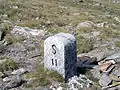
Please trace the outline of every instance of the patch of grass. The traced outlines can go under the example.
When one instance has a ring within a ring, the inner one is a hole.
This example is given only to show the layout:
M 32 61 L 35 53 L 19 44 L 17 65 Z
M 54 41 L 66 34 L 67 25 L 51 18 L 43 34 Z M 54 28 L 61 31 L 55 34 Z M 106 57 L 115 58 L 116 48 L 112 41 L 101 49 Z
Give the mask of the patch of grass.
M 52 81 L 55 82 L 53 81 L 63 82 L 64 80 L 62 76 L 55 71 L 48 71 L 48 74 L 47 72 L 49 79 L 50 77 L 50 81 Z
M 120 48 L 120 41 L 116 41 L 115 44 L 115 46 Z
M 91 39 L 85 38 L 80 35 L 78 35 L 76 36 L 77 44 L 77 52 L 78 54 L 82 53 L 86 53 L 94 49 L 94 41 Z
M 5 35 L 11 31 L 12 29 L 12 25 L 9 23 L 1 23 L 0 26 L 0 30 L 3 31 L 4 35 Z
M 27 20 L 21 23 L 16 24 L 19 26 L 26 27 L 34 28 L 32 27 L 39 27 L 41 22 L 40 20 Z
M 10 44 L 22 41 L 24 40 L 24 38 L 19 36 L 13 36 L 9 34 L 8 33 L 5 37 L 5 42 L 6 40 L 7 44 Z
M 92 26 L 91 28 L 89 27 L 83 27 L 77 30 L 78 33 L 89 33 L 93 30 Z
M 47 29 L 47 32 L 54 34 L 62 32 L 66 33 L 70 33 L 70 31 L 69 30 L 65 30 L 62 28 L 55 26 L 57 27 L 52 27 Z
M 24 76 L 27 78 L 33 78 L 33 80 L 31 84 L 33 86 L 31 87 L 42 86 L 47 86 L 53 84 L 51 83 L 58 81 L 56 82 L 60 82 L 63 83 L 64 81 L 63 77 L 55 71 L 51 71 L 47 70 L 44 69 L 43 65 L 40 65 L 38 62 L 37 67 L 35 72 L 28 73 Z M 33 85 L 32 83 L 33 83 L 35 84 Z
M 101 28 L 101 32 L 99 36 L 102 40 L 107 40 L 109 38 L 115 38 L 119 37 L 120 33 L 117 31 L 113 29 L 109 28 Z
M 94 82 L 94 85 L 93 83 L 92 88 L 95 88 L 92 90 L 101 90 L 101 86 L 100 86 L 98 81 L 100 81 L 96 78 L 94 78 L 90 70 L 87 70 L 85 74 L 86 77 L 90 79 L 90 80 Z
M 18 68 L 19 64 L 13 61 L 12 59 L 3 57 L 4 58 L 0 58 L 0 59 L 5 60 L 1 63 L 0 64 L 0 71 L 2 72 L 10 70 L 13 70 Z

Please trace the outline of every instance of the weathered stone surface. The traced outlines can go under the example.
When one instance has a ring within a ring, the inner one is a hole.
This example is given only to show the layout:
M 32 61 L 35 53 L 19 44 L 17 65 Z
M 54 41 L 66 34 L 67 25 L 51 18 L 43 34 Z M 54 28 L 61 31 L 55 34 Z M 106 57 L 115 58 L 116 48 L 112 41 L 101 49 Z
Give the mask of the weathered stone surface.
M 22 36 L 25 36 L 26 38 L 35 37 L 40 37 L 38 38 L 44 37 L 45 33 L 44 30 L 30 29 L 32 28 L 24 27 L 14 26 L 13 31 L 12 29 L 11 33 L 14 34 Z
M 120 52 L 119 52 L 117 53 L 116 53 L 107 57 L 106 60 L 111 60 L 111 59 L 115 60 L 116 64 L 118 62 L 120 62 Z
M 21 65 L 26 65 L 27 69 L 31 69 L 30 70 L 35 66 L 35 61 L 40 57 L 41 53 L 40 54 L 40 49 L 36 47 L 36 45 L 39 46 L 41 46 L 39 44 L 37 45 L 36 42 L 29 39 L 26 40 L 21 43 L 17 42 L 19 43 L 17 43 L 6 46 L 5 50 L 3 52 L 4 56 L 6 56 L 12 58 L 14 60 L 16 60 L 14 61 L 23 64 Z
M 105 87 L 106 86 L 107 86 L 112 83 L 112 79 L 106 74 L 104 72 L 99 81 L 99 83 L 100 85 Z
M 99 47 L 101 48 L 97 48 L 91 51 L 86 54 L 87 56 L 96 57 L 98 62 L 99 61 L 100 61 L 104 59 L 108 56 L 116 52 L 116 48 L 115 50 L 110 50 L 105 47 Z
M 74 36 L 70 34 L 66 33 L 61 33 L 57 34 L 46 39 L 44 43 L 44 66 L 49 69 L 51 70 L 55 70 L 61 74 L 61 76 L 62 74 L 64 78 L 67 79 L 75 75 L 76 73 L 76 60 L 77 62 L 76 57 L 77 59 L 76 52 L 76 40 Z

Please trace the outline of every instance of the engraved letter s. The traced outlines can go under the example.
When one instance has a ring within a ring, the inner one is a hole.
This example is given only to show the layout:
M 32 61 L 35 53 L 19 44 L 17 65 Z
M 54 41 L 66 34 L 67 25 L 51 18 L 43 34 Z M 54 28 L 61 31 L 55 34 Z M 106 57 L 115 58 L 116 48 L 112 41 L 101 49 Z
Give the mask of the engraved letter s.
M 54 54 L 56 54 L 56 47 L 53 43 L 52 48 L 53 49 L 52 52 Z

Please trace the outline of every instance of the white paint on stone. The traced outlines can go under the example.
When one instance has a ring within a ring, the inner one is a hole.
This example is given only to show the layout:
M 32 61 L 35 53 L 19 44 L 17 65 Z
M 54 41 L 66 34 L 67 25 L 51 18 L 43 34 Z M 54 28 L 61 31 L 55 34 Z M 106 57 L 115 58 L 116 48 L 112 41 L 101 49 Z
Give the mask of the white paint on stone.
M 66 80 L 71 77 L 75 75 L 76 75 L 76 56 L 77 58 L 76 49 L 76 40 L 74 36 L 70 34 L 66 33 L 59 33 L 55 35 L 47 38 L 44 43 L 44 64 L 45 68 L 49 69 L 50 70 L 54 70 L 61 74 L 65 79 Z

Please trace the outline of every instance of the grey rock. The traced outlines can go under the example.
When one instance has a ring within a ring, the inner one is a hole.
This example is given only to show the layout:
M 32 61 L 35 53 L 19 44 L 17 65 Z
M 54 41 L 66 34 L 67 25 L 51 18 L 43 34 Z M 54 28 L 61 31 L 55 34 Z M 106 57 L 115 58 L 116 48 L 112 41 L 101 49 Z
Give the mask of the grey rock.
M 9 89 L 17 87 L 22 85 L 23 81 L 21 77 L 19 76 L 13 76 L 9 79 L 12 79 L 7 83 L 4 85 Z
M 16 75 L 21 75 L 26 73 L 27 72 L 29 71 L 23 68 L 19 68 L 19 69 L 13 71 L 11 74 Z
M 41 53 L 39 48 L 37 47 L 40 47 L 40 44 L 36 45 L 36 43 L 31 40 L 28 39 L 28 41 L 27 39 L 25 43 L 24 41 L 20 43 L 19 42 L 6 46 L 4 51 L 3 52 L 4 56 L 12 58 L 15 62 L 20 63 L 22 64 L 20 65 L 24 65 L 27 67 L 25 68 L 31 69 L 36 66 L 35 61 L 39 58 L 40 58 Z M 30 65 L 31 68 L 29 68 Z
M 78 29 L 81 28 L 85 27 L 90 28 L 94 26 L 94 23 L 90 21 L 84 21 L 86 22 L 82 22 L 78 24 L 76 28 Z
M 112 82 L 111 78 L 105 73 L 103 73 L 99 81 L 99 84 L 104 87 L 110 85 Z
M 96 24 L 96 27 L 105 27 L 107 23 L 108 25 L 108 22 L 107 22 L 104 22 Z
M 45 67 L 51 70 L 54 70 L 61 74 L 65 79 L 66 80 L 71 77 L 75 75 L 76 75 L 76 71 L 77 67 L 76 69 L 77 60 L 76 45 L 76 40 L 74 36 L 70 34 L 66 33 L 59 33 L 55 35 L 47 38 L 44 43 L 44 63 Z
M 115 70 L 111 73 L 113 74 L 119 77 L 120 77 L 120 68 L 119 68 Z
M 11 78 L 9 77 L 5 77 L 4 79 L 3 77 L 3 82 L 7 82 L 11 81 Z
M 112 60 L 111 59 L 115 60 L 116 63 L 120 62 L 120 50 L 119 52 L 111 55 L 104 59 L 108 60 Z
M 77 89 L 84 90 L 83 88 L 85 87 L 89 88 L 92 83 L 93 85 L 93 81 L 89 80 L 85 75 L 80 74 L 79 76 L 75 76 L 69 79 L 68 83 L 67 84 L 68 86 L 66 90 L 79 90 Z M 80 89 L 80 88 L 81 88 L 82 89 Z
M 44 37 L 45 33 L 44 30 L 33 29 L 26 27 L 24 27 L 14 26 L 12 31 L 10 32 L 13 34 L 23 36 L 27 38 L 34 37 L 35 38 L 40 37 L 38 38 Z
M 97 48 L 85 54 L 88 56 L 92 57 L 96 57 L 97 59 L 97 61 L 99 61 L 106 58 L 108 56 L 116 52 L 116 50 L 109 50 L 108 48 L 104 47 L 99 47 L 101 48 Z

